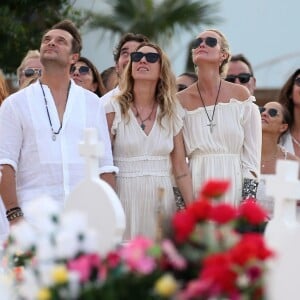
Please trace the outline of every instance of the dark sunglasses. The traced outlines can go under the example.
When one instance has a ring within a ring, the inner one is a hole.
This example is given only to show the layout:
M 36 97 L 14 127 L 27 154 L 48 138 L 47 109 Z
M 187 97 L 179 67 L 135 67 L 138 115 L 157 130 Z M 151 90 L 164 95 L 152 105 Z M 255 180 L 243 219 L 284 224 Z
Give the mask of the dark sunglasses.
M 300 86 L 300 77 L 298 77 L 294 80 L 294 84 L 298 86 L 299 88 Z
M 90 69 L 88 66 L 80 66 L 78 69 L 79 74 L 84 75 L 88 73 Z M 71 75 L 72 74 L 77 70 L 76 66 L 73 65 L 70 70 Z
M 33 77 L 31 76 L 35 75 L 41 76 L 41 69 L 37 69 L 30 68 L 23 70 L 23 74 L 27 77 Z
M 264 107 L 259 107 L 259 108 L 261 114 L 266 111 L 269 116 L 271 117 L 275 117 L 279 114 L 277 109 L 273 108 L 269 108 L 268 110 Z
M 208 46 L 212 48 L 216 46 L 218 42 L 218 40 L 217 39 L 213 37 L 209 37 L 203 38 L 199 37 L 199 38 L 194 39 L 191 44 L 192 49 L 195 49 L 199 47 L 202 43 L 203 42 Z
M 187 88 L 187 85 L 183 84 L 177 84 L 177 90 L 178 92 L 183 90 Z
M 250 79 L 253 75 L 249 73 L 241 73 L 237 75 L 226 75 L 228 76 L 224 79 L 229 82 L 234 83 L 237 78 L 239 79 L 240 83 L 244 84 L 249 82 Z
M 138 62 L 145 56 L 147 62 L 152 63 L 153 63 L 157 62 L 160 58 L 160 54 L 156 53 L 148 52 L 150 53 L 137 52 L 133 52 L 130 54 L 132 62 Z

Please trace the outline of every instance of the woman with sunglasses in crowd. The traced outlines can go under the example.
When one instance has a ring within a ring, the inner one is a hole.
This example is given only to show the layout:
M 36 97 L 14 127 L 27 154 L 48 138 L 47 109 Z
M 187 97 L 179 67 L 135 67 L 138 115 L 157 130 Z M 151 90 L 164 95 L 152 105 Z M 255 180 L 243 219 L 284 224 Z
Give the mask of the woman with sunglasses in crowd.
M 291 116 L 287 108 L 276 102 L 268 102 L 262 107 L 260 107 L 262 128 L 262 140 L 261 163 L 261 176 L 257 193 L 257 200 L 264 206 L 270 217 L 272 217 L 274 204 L 272 198 L 273 197 L 266 196 L 265 189 L 265 180 L 268 174 L 275 174 L 276 163 L 278 159 L 298 160 L 296 156 L 290 153 L 278 143 L 280 138 L 288 129 L 291 121 Z
M 26 54 L 17 70 L 17 75 L 19 83 L 19 89 L 21 89 L 36 81 L 41 75 L 42 69 L 42 65 L 40 61 L 40 54 L 39 50 L 29 50 Z
M 281 89 L 279 95 L 279 101 L 283 106 L 287 108 L 287 109 L 291 115 L 291 123 L 288 130 L 281 138 L 280 143 L 290 152 L 294 154 L 298 157 L 300 157 L 300 69 L 297 69 L 288 79 Z
M 98 71 L 97 69 L 91 61 L 85 57 L 80 57 L 77 62 L 73 65 L 72 66 L 70 72 L 72 78 L 76 83 L 84 88 L 89 90 L 93 92 L 99 96 L 100 97 L 104 95 L 107 92 L 102 80 L 101 76 Z
M 255 99 L 246 87 L 226 81 L 224 79 L 228 62 L 230 58 L 230 52 L 228 43 L 221 31 L 211 29 L 200 33 L 193 43 L 192 50 L 193 61 L 198 71 L 198 81 L 177 94 L 180 101 L 186 112 L 183 131 L 185 144 L 193 181 L 194 196 L 196 196 L 201 185 L 207 180 L 216 178 L 229 180 L 231 184 L 229 192 L 225 195 L 224 200 L 237 206 L 242 199 L 255 196 L 260 171 L 261 139 L 261 127 L 260 116 L 257 106 L 253 103 Z
M 154 238 L 156 237 L 157 211 L 160 205 L 162 213 L 165 217 L 170 217 L 176 209 L 170 170 L 172 166 L 176 183 L 186 203 L 192 201 L 192 187 L 190 174 L 185 158 L 182 130 L 183 123 L 182 118 L 183 111 L 176 99 L 176 90 L 175 77 L 171 70 L 170 62 L 166 55 L 159 46 L 151 43 L 141 43 L 136 50 L 130 54 L 130 60 L 124 71 L 120 84 L 120 92 L 116 99 L 111 100 L 106 105 L 107 118 L 112 140 L 114 163 L 119 169 L 117 176 L 117 191 L 125 211 L 126 219 L 126 227 L 124 239 L 129 240 L 139 234 Z M 159 189 L 164 191 L 159 197 Z M 162 200 L 161 205 L 158 199 Z

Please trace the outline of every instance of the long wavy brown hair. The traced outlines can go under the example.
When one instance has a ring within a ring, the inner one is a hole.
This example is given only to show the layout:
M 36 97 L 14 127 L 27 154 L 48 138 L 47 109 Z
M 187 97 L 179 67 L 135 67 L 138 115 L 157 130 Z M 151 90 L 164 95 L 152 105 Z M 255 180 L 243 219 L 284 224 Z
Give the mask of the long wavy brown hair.
M 289 125 L 291 129 L 292 125 L 293 126 L 295 121 L 294 110 L 293 91 L 295 79 L 299 76 L 300 72 L 300 70 L 298 67 L 290 76 L 284 84 L 281 89 L 279 93 L 279 95 L 278 102 L 287 108 L 291 116 L 291 121 Z
M 161 126 L 161 120 L 166 116 L 171 120 L 174 112 L 173 110 L 176 97 L 176 85 L 175 76 L 171 68 L 171 64 L 169 59 L 165 53 L 157 44 L 145 42 L 141 44 L 137 47 L 136 51 L 145 46 L 148 46 L 156 50 L 160 55 L 160 76 L 157 82 L 155 94 L 155 100 L 158 104 L 160 108 L 160 112 L 158 116 L 158 121 Z M 117 99 L 120 103 L 122 115 L 129 119 L 128 111 L 130 107 L 130 104 L 134 102 L 134 80 L 132 76 L 132 61 L 130 60 L 124 71 L 120 84 L 120 92 L 117 97 Z

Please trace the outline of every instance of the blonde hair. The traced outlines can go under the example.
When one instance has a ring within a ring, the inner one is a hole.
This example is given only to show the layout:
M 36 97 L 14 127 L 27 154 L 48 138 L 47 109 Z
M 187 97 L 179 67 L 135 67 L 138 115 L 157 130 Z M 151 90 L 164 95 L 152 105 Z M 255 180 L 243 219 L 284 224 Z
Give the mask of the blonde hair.
M 37 58 L 39 59 L 40 58 L 40 54 L 39 50 L 29 50 L 26 54 L 22 61 L 20 65 L 17 69 L 17 74 L 18 80 L 20 80 L 21 74 L 24 69 L 25 64 L 28 59 Z
M 163 117 L 167 116 L 170 121 L 174 113 L 173 109 L 176 96 L 176 82 L 174 73 L 172 72 L 171 65 L 170 61 L 164 51 L 156 44 L 144 42 L 137 47 L 136 51 L 141 48 L 145 46 L 151 47 L 157 50 L 160 56 L 160 76 L 157 83 L 156 87 L 155 96 L 155 100 L 158 104 L 160 108 L 160 112 L 158 116 L 158 121 L 160 125 Z M 120 84 L 120 92 L 117 97 L 117 99 L 120 103 L 122 115 L 129 118 L 128 112 L 130 105 L 134 100 L 133 85 L 134 87 L 134 80 L 132 76 L 132 61 L 130 60 L 125 68 L 124 73 L 121 79 Z
M 0 106 L 2 103 L 5 99 L 5 98 L 9 96 L 9 91 L 8 86 L 6 82 L 6 80 L 2 72 L 0 72 Z
M 230 60 L 231 56 L 231 53 L 228 41 L 224 34 L 220 31 L 216 29 L 208 29 L 205 31 L 210 31 L 214 32 L 219 35 L 220 39 L 221 49 L 226 55 L 227 53 L 227 58 L 224 59 L 219 67 L 219 74 L 222 76 L 220 77 L 225 77 L 227 73 L 228 68 L 228 64 Z

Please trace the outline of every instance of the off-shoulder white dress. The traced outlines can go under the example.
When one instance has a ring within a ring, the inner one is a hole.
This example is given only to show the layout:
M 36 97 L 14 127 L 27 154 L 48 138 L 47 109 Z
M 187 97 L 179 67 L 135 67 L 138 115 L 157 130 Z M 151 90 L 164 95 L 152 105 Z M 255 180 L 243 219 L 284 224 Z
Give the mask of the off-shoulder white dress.
M 189 160 L 192 177 L 194 196 L 197 196 L 199 189 L 206 180 L 213 179 L 229 179 L 231 182 L 231 187 L 228 193 L 224 196 L 224 201 L 236 205 L 240 202 L 242 193 L 242 186 L 243 178 L 255 179 L 251 171 L 259 177 L 260 169 L 261 145 L 261 119 L 258 107 L 252 102 L 256 99 L 252 96 L 243 102 L 232 98 L 228 103 L 218 103 L 216 107 L 213 122 L 215 125 L 211 133 L 209 125 L 207 126 L 209 122 L 204 108 L 200 107 L 192 111 L 187 111 L 184 120 L 184 127 L 183 132 L 186 149 Z M 206 107 L 208 113 L 211 119 L 213 111 L 213 105 Z
M 142 130 L 133 112 L 129 108 L 129 120 L 122 118 L 119 103 L 114 100 L 110 100 L 105 106 L 106 113 L 115 112 L 115 116 L 111 130 L 112 134 L 114 135 L 113 152 L 114 163 L 119 169 L 116 182 L 118 195 L 124 208 L 126 217 L 126 227 L 124 240 L 129 240 L 140 234 L 153 238 L 156 236 L 158 199 L 158 189 L 163 187 L 164 191 L 163 203 L 162 207 L 164 215 L 168 217 L 173 214 L 176 209 L 171 179 L 171 165 L 170 154 L 174 148 L 173 137 L 177 135 L 183 126 L 183 121 L 182 119 L 184 112 L 180 106 L 176 106 L 177 113 L 170 125 L 165 117 L 162 121 L 162 126 L 160 126 L 157 117 L 148 136 Z M 157 116 L 159 112 L 159 106 L 156 115 Z

